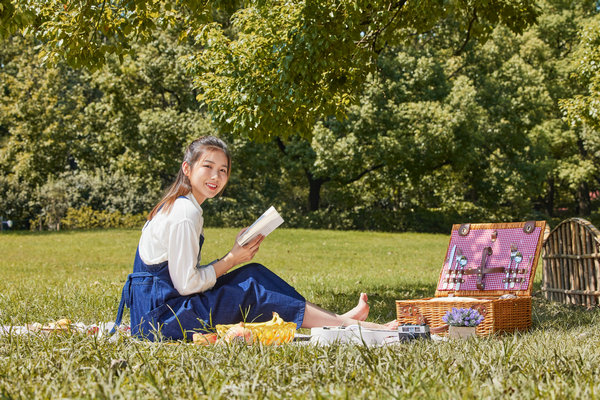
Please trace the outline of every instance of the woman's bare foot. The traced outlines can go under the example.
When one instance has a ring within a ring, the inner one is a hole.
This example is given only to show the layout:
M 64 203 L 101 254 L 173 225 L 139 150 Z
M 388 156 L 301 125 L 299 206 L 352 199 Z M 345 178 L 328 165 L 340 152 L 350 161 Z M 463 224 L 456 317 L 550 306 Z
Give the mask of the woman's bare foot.
M 357 306 L 342 315 L 342 317 L 351 319 L 359 321 L 365 321 L 368 316 L 370 308 L 368 304 L 368 297 L 366 293 L 361 293 L 359 299 Z
M 369 306 L 367 302 L 367 294 L 361 293 L 358 304 L 355 308 L 342 315 L 338 315 L 330 311 L 321 308 L 313 303 L 306 301 L 304 317 L 301 328 L 308 328 L 328 326 L 348 326 L 358 324 L 364 328 L 373 329 L 396 330 L 398 326 L 398 322 L 396 320 L 383 324 L 365 321 L 369 312 Z

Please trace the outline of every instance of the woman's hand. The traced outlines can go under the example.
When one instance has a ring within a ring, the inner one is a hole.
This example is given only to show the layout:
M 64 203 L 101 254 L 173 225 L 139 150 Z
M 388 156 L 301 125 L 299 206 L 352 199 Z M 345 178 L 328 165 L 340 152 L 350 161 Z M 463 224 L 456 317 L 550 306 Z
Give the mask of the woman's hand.
M 260 245 L 264 239 L 264 235 L 259 235 L 243 246 L 238 245 L 238 238 L 244 233 L 247 228 L 243 228 L 237 235 L 233 248 L 221 259 L 213 264 L 217 278 L 218 277 L 224 274 L 230 269 L 238 265 L 252 260 L 259 249 Z
M 242 234 L 246 231 L 247 228 L 245 228 L 240 231 L 236 237 L 233 248 L 229 253 L 232 255 L 236 265 L 247 262 L 253 259 L 256 253 L 258 252 L 260 245 L 264 239 L 264 235 L 259 235 L 243 246 L 239 246 L 238 240 Z

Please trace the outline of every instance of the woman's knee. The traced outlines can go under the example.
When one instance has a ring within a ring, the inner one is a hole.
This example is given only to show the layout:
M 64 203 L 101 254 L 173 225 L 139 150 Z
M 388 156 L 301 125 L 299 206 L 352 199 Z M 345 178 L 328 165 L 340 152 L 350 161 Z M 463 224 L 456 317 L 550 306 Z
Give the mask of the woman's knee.
M 267 268 L 260 264 L 256 263 L 251 263 L 243 266 L 232 271 L 224 276 L 229 276 L 230 279 L 239 280 L 245 280 L 249 278 L 257 278 L 266 274 L 272 274 Z

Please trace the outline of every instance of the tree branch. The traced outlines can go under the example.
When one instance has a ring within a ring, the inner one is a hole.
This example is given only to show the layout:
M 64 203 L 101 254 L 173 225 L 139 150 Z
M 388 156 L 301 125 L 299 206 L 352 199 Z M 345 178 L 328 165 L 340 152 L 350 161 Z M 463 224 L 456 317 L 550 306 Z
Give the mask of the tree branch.
M 443 167 L 451 164 L 451 161 L 447 160 L 446 161 L 442 161 L 442 162 L 432 167 L 431 171 L 433 171 L 437 170 Z
M 457 74 L 464 68 L 468 65 L 466 62 L 465 62 L 450 74 L 448 76 L 448 80 L 453 79 L 456 75 Z
M 285 155 L 287 155 L 287 149 L 285 145 L 279 136 L 278 135 L 275 139 L 277 145 L 280 151 Z
M 393 16 L 381 27 L 369 34 L 366 34 L 357 44 L 357 48 L 368 42 L 372 42 L 370 46 L 373 52 L 377 53 L 376 44 L 379 37 L 392 23 L 396 19 L 400 13 L 407 0 L 401 0 L 394 4 L 390 3 L 387 11 L 391 11 L 396 9 Z M 373 21 L 369 21 L 372 23 Z
M 454 52 L 454 56 L 458 56 L 459 55 L 463 52 L 467 45 L 471 37 L 471 33 L 473 26 L 474 23 L 477 19 L 476 8 L 474 8 L 473 11 L 473 15 L 470 21 L 469 20 L 469 25 L 467 30 L 467 34 L 465 40 L 462 45 L 458 50 Z
M 385 166 L 387 164 L 381 163 L 367 169 L 363 171 L 359 174 L 356 176 L 345 181 L 342 181 L 343 184 L 349 184 L 359 180 L 365 175 L 376 170 L 381 168 Z
M 100 12 L 100 13 L 96 22 L 94 29 L 93 37 L 92 41 L 95 42 L 99 24 L 100 24 L 105 7 L 106 3 L 106 0 L 105 0 L 102 2 L 102 6 Z

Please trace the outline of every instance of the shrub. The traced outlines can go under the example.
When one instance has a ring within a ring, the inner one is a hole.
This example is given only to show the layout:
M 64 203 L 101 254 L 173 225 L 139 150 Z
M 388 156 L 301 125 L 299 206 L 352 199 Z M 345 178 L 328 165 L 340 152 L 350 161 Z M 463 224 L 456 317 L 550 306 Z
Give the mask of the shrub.
M 30 230 L 41 230 L 45 229 L 56 230 L 64 228 L 71 229 L 85 229 L 101 227 L 138 227 L 144 221 L 144 212 L 154 206 L 161 193 L 156 182 L 145 182 L 141 179 L 119 172 L 108 172 L 102 169 L 91 172 L 83 171 L 76 171 L 64 172 L 56 178 L 52 178 L 45 184 L 37 188 L 31 195 L 29 200 L 32 211 L 29 215 L 20 215 L 28 218 Z M 14 202 L 7 204 L 9 210 L 14 207 Z M 70 219 L 63 220 L 70 213 Z
M 77 209 L 69 208 L 65 216 L 62 220 L 61 226 L 66 229 L 83 229 L 106 228 L 138 228 L 142 227 L 146 220 L 146 214 L 123 214 L 118 211 L 111 212 L 94 210 L 88 206 Z

